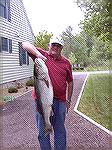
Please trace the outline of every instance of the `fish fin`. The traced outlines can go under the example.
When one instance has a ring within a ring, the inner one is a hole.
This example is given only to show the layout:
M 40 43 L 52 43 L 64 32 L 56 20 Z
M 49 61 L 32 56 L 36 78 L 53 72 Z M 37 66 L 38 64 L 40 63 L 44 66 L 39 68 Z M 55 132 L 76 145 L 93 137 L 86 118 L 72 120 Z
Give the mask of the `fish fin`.
M 43 110 L 42 103 L 40 99 L 37 99 L 36 102 L 36 109 L 42 116 L 44 119 L 44 114 Z M 45 120 L 44 121 L 45 123 Z
M 55 115 L 54 114 L 53 110 L 51 110 L 50 115 L 51 116 Z
M 46 125 L 45 128 L 45 136 L 49 135 L 47 134 L 52 134 L 53 132 L 53 130 L 52 125 Z
M 44 78 L 45 83 L 49 89 L 49 81 L 45 79 Z

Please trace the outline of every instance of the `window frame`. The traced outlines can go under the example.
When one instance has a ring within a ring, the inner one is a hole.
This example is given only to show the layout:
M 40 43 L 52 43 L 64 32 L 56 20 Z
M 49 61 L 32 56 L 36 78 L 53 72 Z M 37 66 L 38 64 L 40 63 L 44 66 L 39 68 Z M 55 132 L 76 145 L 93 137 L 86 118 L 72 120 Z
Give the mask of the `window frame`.
M 12 39 L 9 39 L 5 37 L 0 37 L 0 53 L 12 53 Z
M 6 19 L 10 22 L 11 21 L 11 17 L 10 4 L 10 0 L 4 0 L 4 2 L 2 1 L 0 1 L 0 9 L 1 7 L 0 17 L 2 17 Z M 4 11 L 3 13 L 1 12 Z
M 28 54 L 22 47 L 22 42 L 18 42 L 19 52 L 19 62 L 20 66 L 27 65 L 29 65 L 29 58 Z M 25 57 L 25 63 L 24 60 L 24 55 Z

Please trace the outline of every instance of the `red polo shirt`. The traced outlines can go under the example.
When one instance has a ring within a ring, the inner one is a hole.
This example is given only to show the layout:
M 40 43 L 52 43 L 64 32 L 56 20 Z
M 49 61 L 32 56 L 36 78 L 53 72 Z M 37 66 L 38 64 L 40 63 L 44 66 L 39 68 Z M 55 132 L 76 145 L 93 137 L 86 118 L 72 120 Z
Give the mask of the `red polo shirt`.
M 68 83 L 71 82 L 73 80 L 72 73 L 71 65 L 69 61 L 64 56 L 60 56 L 56 59 L 53 58 L 48 52 L 43 50 L 43 49 L 38 48 L 38 52 L 39 50 L 43 56 L 44 55 L 47 59 L 46 64 L 48 68 L 49 74 L 53 87 L 54 97 L 59 99 L 63 101 L 66 101 L 66 93 L 67 81 Z M 35 58 L 35 56 L 31 54 L 28 55 L 34 60 Z M 33 93 L 33 97 L 35 97 L 35 93 Z

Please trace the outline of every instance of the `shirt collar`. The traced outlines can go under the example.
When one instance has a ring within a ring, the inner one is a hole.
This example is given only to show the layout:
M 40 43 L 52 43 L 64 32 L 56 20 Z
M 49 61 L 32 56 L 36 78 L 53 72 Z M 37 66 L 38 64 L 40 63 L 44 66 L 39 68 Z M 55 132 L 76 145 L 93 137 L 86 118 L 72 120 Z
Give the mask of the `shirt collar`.
M 50 54 L 49 53 L 47 54 L 55 60 L 61 60 L 62 58 L 62 56 L 61 55 L 56 58 L 55 58 Z

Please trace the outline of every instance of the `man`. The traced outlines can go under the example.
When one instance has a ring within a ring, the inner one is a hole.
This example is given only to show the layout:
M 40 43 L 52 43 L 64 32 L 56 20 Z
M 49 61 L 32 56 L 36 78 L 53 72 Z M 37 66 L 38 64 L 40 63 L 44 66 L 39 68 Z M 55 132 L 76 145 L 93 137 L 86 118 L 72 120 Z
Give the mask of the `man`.
M 32 44 L 25 42 L 22 43 L 23 48 L 28 51 L 30 57 L 31 57 L 34 61 L 36 57 L 40 57 L 45 61 L 49 71 L 49 76 L 50 76 L 53 87 L 54 96 L 53 101 L 53 113 L 52 122 L 54 133 L 54 149 L 57 150 L 66 150 L 66 133 L 65 124 L 64 126 L 65 121 L 66 111 L 68 112 L 68 111 L 70 107 L 71 99 L 73 88 L 73 81 L 71 65 L 69 61 L 63 56 L 62 57 L 61 52 L 63 48 L 63 41 L 58 38 L 53 38 L 55 39 L 51 39 L 49 45 L 49 51 L 45 51 L 45 50 L 39 48 L 35 48 Z M 37 117 L 36 115 L 39 132 L 39 134 L 38 139 L 40 144 L 41 150 L 51 150 L 50 137 L 50 135 L 45 136 L 43 126 L 43 122 L 42 117 L 37 111 Z M 45 57 L 39 56 L 38 51 Z M 46 62 L 45 58 L 46 56 L 47 60 Z M 67 90 L 67 94 L 66 92 Z

